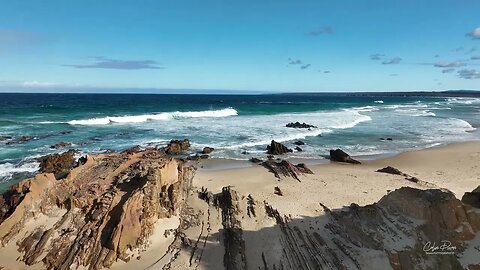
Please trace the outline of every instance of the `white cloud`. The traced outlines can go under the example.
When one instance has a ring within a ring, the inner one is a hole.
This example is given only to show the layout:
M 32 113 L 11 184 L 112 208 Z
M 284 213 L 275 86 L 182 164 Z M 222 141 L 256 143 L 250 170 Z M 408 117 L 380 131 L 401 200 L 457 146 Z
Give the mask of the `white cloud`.
M 472 32 L 471 32 L 466 35 L 469 36 L 473 38 L 474 39 L 480 39 L 480 27 L 475 28 Z

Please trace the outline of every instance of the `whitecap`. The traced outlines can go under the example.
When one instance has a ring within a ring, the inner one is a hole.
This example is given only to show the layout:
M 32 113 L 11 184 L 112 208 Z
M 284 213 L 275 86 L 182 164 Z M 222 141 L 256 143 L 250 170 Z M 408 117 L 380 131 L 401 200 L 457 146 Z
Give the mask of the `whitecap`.
M 130 123 L 140 123 L 148 121 L 164 121 L 176 119 L 189 118 L 219 118 L 238 115 L 238 113 L 235 109 L 231 108 L 227 108 L 219 110 L 196 111 L 178 112 L 165 112 L 157 114 L 132 115 L 120 116 L 117 117 L 109 116 L 101 118 L 95 118 L 80 120 L 73 120 L 66 123 L 73 125 L 105 125 L 115 123 L 121 124 Z

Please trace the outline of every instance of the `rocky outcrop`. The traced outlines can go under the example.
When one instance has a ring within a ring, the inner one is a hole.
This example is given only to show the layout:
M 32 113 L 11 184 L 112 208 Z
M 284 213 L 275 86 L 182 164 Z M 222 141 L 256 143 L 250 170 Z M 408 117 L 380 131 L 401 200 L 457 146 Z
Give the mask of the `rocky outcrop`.
M 185 140 L 171 140 L 167 146 L 165 150 L 166 153 L 170 155 L 178 155 L 189 149 L 190 145 L 190 141 L 187 139 L 183 139 Z
M 214 148 L 210 147 L 205 147 L 203 148 L 201 153 L 204 154 L 209 154 L 213 152 L 214 150 Z
M 312 128 L 316 128 L 316 126 L 305 123 L 301 123 L 297 121 L 298 122 L 293 122 L 286 124 L 286 127 L 293 128 L 305 128 L 307 129 Z
M 88 156 L 84 164 L 71 170 L 67 177 L 61 180 L 56 180 L 53 173 L 57 170 L 56 162 L 64 161 L 61 156 L 56 156 L 44 162 L 43 170 L 51 173 L 42 173 L 31 179 L 25 180 L 11 187 L 7 197 L 3 199 L 2 216 L 0 220 L 0 246 L 4 246 L 17 239 L 18 248 L 22 255 L 19 259 L 27 265 L 40 264 L 42 269 L 69 269 L 73 266 L 97 269 L 109 267 L 118 260 L 128 261 L 133 257 L 133 251 L 143 251 L 149 244 L 148 238 L 152 235 L 155 223 L 160 219 L 178 215 L 183 208 L 193 171 L 189 168 L 183 166 L 182 162 L 168 156 L 162 150 L 148 149 L 135 153 L 118 153 L 94 156 Z M 29 222 L 39 217 L 45 217 L 33 223 Z M 64 159 L 70 161 L 71 155 Z
M 462 200 L 462 202 L 476 208 L 480 208 L 480 186 L 479 186 L 471 192 L 467 192 L 463 195 Z
M 285 154 L 291 152 L 293 152 L 293 150 L 288 148 L 284 145 L 273 140 L 272 140 L 270 145 L 267 146 L 267 153 L 273 155 L 280 155 Z
M 291 177 L 295 179 L 300 182 L 299 175 L 304 174 L 314 174 L 306 165 L 302 163 L 295 165 L 290 162 L 286 160 L 282 160 L 279 162 L 273 160 L 269 160 L 262 163 L 262 165 L 275 175 L 276 178 L 280 179 L 282 176 L 287 177 Z
M 473 239 L 480 229 L 480 213 L 456 199 L 452 193 L 438 189 L 422 190 L 404 187 L 385 196 L 376 204 L 361 206 L 354 204 L 342 209 L 332 210 L 321 204 L 325 215 L 314 218 L 292 219 L 265 202 L 265 214 L 272 218 L 278 226 L 278 254 L 267 249 L 259 250 L 265 263 L 261 269 L 441 269 L 476 269 L 480 264 L 462 265 L 458 256 L 467 248 L 468 242 Z M 271 235 L 271 231 L 266 231 L 264 235 Z
M 77 164 L 75 158 L 76 150 L 70 150 L 60 154 L 53 154 L 38 158 L 37 160 L 40 164 L 39 163 L 40 168 L 40 172 L 45 173 L 53 173 L 56 179 L 60 179 L 66 177 L 72 168 L 73 169 Z
M 335 149 L 337 150 L 330 150 L 330 160 L 338 162 L 342 162 L 354 164 L 361 164 L 360 162 L 352 158 L 346 153 L 340 149 Z

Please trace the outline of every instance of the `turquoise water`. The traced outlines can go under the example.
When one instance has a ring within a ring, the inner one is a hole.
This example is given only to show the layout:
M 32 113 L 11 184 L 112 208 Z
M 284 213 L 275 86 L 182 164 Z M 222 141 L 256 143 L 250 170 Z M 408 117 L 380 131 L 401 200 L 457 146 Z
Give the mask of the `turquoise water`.
M 86 94 L 0 94 L 0 148 L 0 182 L 11 182 L 35 172 L 38 168 L 34 158 L 47 154 L 64 151 L 49 148 L 55 143 L 68 142 L 82 153 L 98 153 L 113 150 L 121 150 L 136 145 L 164 145 L 171 139 L 189 138 L 193 144 L 192 153 L 206 146 L 214 147 L 213 157 L 244 159 L 254 156 L 265 156 L 265 146 L 273 139 L 283 142 L 289 147 L 294 147 L 293 142 L 300 139 L 307 144 L 301 147 L 304 151 L 291 153 L 293 157 L 319 158 L 327 154 L 330 148 L 339 147 L 354 155 L 366 155 L 399 152 L 453 142 L 479 138 L 476 128 L 480 125 L 480 99 L 472 98 L 429 97 L 355 96 L 330 94 L 322 95 L 169 95 Z M 286 128 L 285 124 L 295 121 L 305 122 L 318 127 L 310 130 Z M 32 141 L 14 143 L 21 135 L 32 136 Z M 391 142 L 380 138 L 393 138 Z

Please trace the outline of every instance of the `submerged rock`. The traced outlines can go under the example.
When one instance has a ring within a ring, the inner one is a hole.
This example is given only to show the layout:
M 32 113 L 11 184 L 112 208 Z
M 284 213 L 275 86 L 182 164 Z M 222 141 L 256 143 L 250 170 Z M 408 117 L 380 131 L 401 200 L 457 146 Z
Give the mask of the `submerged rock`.
M 360 164 L 362 163 L 352 158 L 346 153 L 340 149 L 335 149 L 337 150 L 330 150 L 330 160 L 338 162 L 342 162 L 356 164 Z
M 293 143 L 294 144 L 298 146 L 305 145 L 305 143 L 303 141 L 299 140 Z
M 52 149 L 59 149 L 71 146 L 72 144 L 68 142 L 60 142 L 55 144 L 49 147 Z
M 214 150 L 214 148 L 210 147 L 204 147 L 201 153 L 204 154 L 209 154 L 213 152 Z
M 288 148 L 284 145 L 273 140 L 272 140 L 270 145 L 267 146 L 267 153 L 273 155 L 281 155 L 286 153 L 293 152 L 293 150 Z

